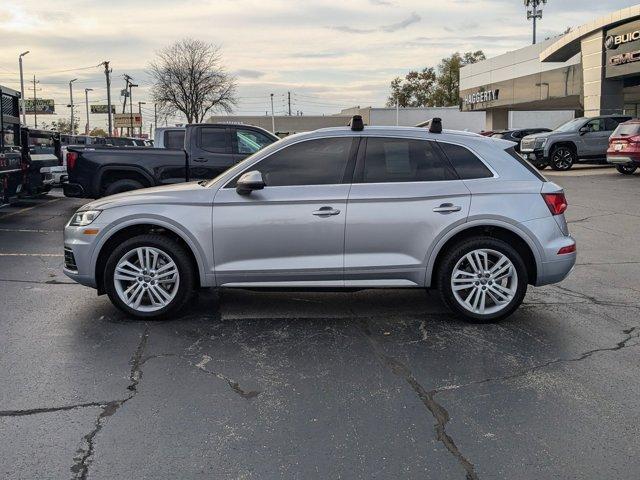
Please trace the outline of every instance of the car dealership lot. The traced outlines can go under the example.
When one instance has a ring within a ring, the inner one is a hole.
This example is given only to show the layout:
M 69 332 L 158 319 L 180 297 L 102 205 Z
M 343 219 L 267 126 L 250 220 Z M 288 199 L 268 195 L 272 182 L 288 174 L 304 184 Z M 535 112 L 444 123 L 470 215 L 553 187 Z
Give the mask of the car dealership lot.
M 62 226 L 83 201 L 51 196 L 0 209 L 0 381 L 0 476 L 4 478 L 276 478 L 636 478 L 639 474 L 640 349 L 640 255 L 636 241 L 640 238 L 640 175 L 622 176 L 611 168 L 580 167 L 566 173 L 542 172 L 566 188 L 570 207 L 566 214 L 578 243 L 578 264 L 570 277 L 559 285 L 530 290 L 521 309 L 503 323 L 473 326 L 451 318 L 435 293 L 406 290 L 369 290 L 353 293 L 274 293 L 239 291 L 203 292 L 182 318 L 160 322 L 130 321 L 107 300 L 62 275 Z

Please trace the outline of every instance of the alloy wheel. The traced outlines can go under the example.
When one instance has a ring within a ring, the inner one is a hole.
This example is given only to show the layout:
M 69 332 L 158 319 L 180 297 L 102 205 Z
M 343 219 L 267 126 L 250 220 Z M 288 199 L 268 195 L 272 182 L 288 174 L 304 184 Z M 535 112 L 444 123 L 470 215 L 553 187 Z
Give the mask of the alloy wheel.
M 518 278 L 516 270 L 510 259 L 505 255 L 493 249 L 476 249 L 464 255 L 456 264 L 451 275 L 451 288 L 455 299 L 463 308 L 473 313 L 483 315 L 490 315 L 501 311 L 507 307 L 515 297 L 518 286 Z
M 570 169 L 573 164 L 573 154 L 571 150 L 564 147 L 560 147 L 554 151 L 552 159 L 552 163 L 556 169 L 561 170 L 566 170 Z
M 173 301 L 179 289 L 180 275 L 176 264 L 168 254 L 156 247 L 138 247 L 127 252 L 117 263 L 113 274 L 115 290 L 120 299 L 129 307 L 140 312 L 153 312 L 166 307 Z

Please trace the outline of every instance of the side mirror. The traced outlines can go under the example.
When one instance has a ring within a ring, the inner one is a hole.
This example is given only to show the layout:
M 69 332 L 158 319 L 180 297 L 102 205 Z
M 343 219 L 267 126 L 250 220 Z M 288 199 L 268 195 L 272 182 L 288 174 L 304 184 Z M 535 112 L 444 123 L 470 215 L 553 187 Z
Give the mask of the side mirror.
M 585 125 L 585 126 L 580 127 L 579 132 L 582 135 L 589 132 L 590 131 L 589 127 Z
M 252 191 L 256 190 L 260 190 L 264 188 L 265 184 L 262 175 L 260 171 L 255 170 L 244 173 L 238 180 L 236 186 L 236 190 L 238 194 L 243 195 L 249 195 Z

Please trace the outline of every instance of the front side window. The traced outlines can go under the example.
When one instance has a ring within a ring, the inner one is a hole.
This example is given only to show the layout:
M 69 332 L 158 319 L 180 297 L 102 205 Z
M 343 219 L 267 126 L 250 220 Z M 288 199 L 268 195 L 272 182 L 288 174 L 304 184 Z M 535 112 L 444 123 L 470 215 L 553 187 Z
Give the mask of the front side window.
M 251 169 L 261 171 L 266 187 L 278 186 L 321 185 L 342 183 L 352 144 L 352 137 L 331 138 L 311 140 L 295 144 L 284 148 L 271 155 L 256 165 Z
M 222 128 L 201 127 L 200 130 L 199 143 L 199 147 L 205 150 L 212 152 L 222 153 L 226 152 L 227 143 L 226 138 L 226 129 Z
M 586 124 L 587 130 L 589 132 L 595 132 L 604 131 L 605 129 L 605 124 L 604 119 L 593 119 Z
M 362 178 L 363 183 L 416 182 L 452 180 L 457 178 L 450 166 L 437 150 L 437 146 L 433 142 L 420 140 L 389 138 L 368 138 L 367 143 Z
M 438 142 L 457 173 L 460 179 L 469 179 L 486 178 L 493 177 L 492 173 L 480 159 L 472 152 L 468 149 L 462 146 L 448 143 Z
M 236 132 L 237 145 L 239 154 L 245 154 L 250 155 L 260 150 L 264 147 L 274 142 L 272 139 L 261 133 L 256 131 L 245 129 L 237 129 Z

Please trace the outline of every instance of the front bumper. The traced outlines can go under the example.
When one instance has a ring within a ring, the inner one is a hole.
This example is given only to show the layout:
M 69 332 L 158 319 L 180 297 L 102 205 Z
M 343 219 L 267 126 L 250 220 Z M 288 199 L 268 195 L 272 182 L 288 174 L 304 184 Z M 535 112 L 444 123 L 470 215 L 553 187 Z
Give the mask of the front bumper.
M 544 150 L 541 149 L 537 150 L 521 151 L 521 155 L 527 160 L 531 163 L 535 165 L 544 165 L 548 164 L 548 159 L 545 155 Z
M 97 288 L 97 284 L 92 262 L 94 250 L 97 243 L 97 235 L 91 235 L 84 233 L 85 229 L 96 229 L 100 230 L 100 226 L 92 224 L 86 227 L 65 226 L 64 233 L 64 248 L 65 260 L 63 270 L 64 274 L 76 282 L 89 287 Z

